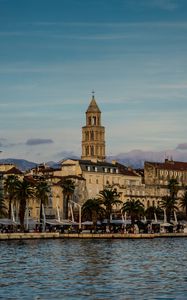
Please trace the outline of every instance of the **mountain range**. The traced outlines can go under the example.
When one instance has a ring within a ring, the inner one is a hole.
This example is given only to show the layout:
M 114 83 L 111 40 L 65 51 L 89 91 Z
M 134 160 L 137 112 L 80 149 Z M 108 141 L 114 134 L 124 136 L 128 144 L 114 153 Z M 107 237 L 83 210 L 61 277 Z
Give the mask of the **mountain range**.
M 144 166 L 144 162 L 146 161 L 163 162 L 166 158 L 171 159 L 178 161 L 182 161 L 186 162 L 187 160 L 187 151 L 175 150 L 159 151 L 161 152 L 151 151 L 133 150 L 125 153 L 121 153 L 117 155 L 107 157 L 107 161 L 110 161 L 115 160 L 127 166 L 129 166 L 133 168 L 143 168 Z M 38 164 L 24 159 L 20 159 L 9 158 L 5 159 L 0 159 L 0 163 L 12 163 L 16 165 L 20 170 L 25 171 L 32 168 L 36 167 Z M 50 166 L 55 168 L 59 166 L 59 162 L 50 161 L 45 163 Z M 70 157 L 72 157 L 72 151 L 69 156 Z M 68 153 L 66 153 L 66 158 L 68 157 Z
M 176 150 L 156 151 L 147 151 L 137 150 L 133 150 L 126 153 L 121 153 L 117 155 L 108 157 L 108 160 L 116 160 L 121 163 L 134 168 L 142 168 L 144 167 L 144 163 L 145 161 L 158 162 L 164 162 L 165 159 L 172 159 L 176 161 L 181 161 L 186 162 L 187 160 L 187 151 Z

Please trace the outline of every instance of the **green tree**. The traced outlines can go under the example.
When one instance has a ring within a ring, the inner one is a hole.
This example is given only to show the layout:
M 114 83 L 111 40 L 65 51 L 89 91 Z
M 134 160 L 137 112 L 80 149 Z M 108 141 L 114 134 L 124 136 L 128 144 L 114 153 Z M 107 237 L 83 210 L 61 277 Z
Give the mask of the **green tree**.
M 19 204 L 19 216 L 21 228 L 21 230 L 24 230 L 24 223 L 26 207 L 27 207 L 29 199 L 34 199 L 35 195 L 35 192 L 33 184 L 26 178 L 25 178 L 21 181 L 20 179 L 17 183 L 15 190 L 15 197 L 17 201 Z
M 177 196 L 179 187 L 177 186 L 179 185 L 178 181 L 174 178 L 173 178 L 169 180 L 168 185 L 169 195 L 164 196 L 161 201 L 160 203 L 160 207 L 166 210 L 166 212 L 167 222 L 170 223 L 171 218 L 171 214 L 178 210 L 177 203 Z
M 135 220 L 139 220 L 141 216 L 145 215 L 144 214 L 144 207 L 143 203 L 140 202 L 140 200 L 132 199 L 133 200 L 128 200 L 123 204 L 122 211 L 124 214 L 125 212 L 130 216 L 131 220 L 131 224 L 133 225 L 135 224 Z
M 171 214 L 178 210 L 177 203 L 177 199 L 170 196 L 164 196 L 161 201 L 160 203 L 160 207 L 166 210 L 166 212 L 167 222 L 170 223 L 171 218 Z
M 4 187 L 5 195 L 8 201 L 8 218 L 11 219 L 11 209 L 12 203 L 16 200 L 15 197 L 15 192 L 19 181 L 17 176 L 13 175 L 11 175 L 7 177 L 4 183 Z
M 110 222 L 110 217 L 112 213 L 112 210 L 114 206 L 117 206 L 123 202 L 120 200 L 119 199 L 119 193 L 117 193 L 116 189 L 113 189 L 109 187 L 106 187 L 105 189 L 99 192 L 99 199 L 100 199 L 102 204 L 105 206 L 106 210 L 106 217 L 109 222 Z
M 63 215 L 65 219 L 68 219 L 68 209 L 69 199 L 70 201 L 72 196 L 73 196 L 75 188 L 75 184 L 73 180 L 69 179 L 64 179 L 61 184 L 61 186 L 63 190 Z
M 178 182 L 175 178 L 171 178 L 173 179 L 170 179 L 168 185 L 169 193 L 170 197 L 174 199 L 175 198 L 177 198 L 178 189 L 179 189 L 178 185 L 180 184 Z
M 48 205 L 49 199 L 50 188 L 47 182 L 43 179 L 36 183 L 35 190 L 35 196 L 39 202 L 40 204 L 40 224 L 42 224 L 43 215 L 42 206 Z
M 159 219 L 162 214 L 163 216 L 163 210 L 159 207 L 153 206 L 149 206 L 145 211 L 145 217 L 146 215 L 147 219 L 152 220 L 155 218 L 155 213 L 156 215 Z
M 0 177 L 0 217 L 4 217 L 7 216 L 7 208 L 5 204 L 5 202 L 3 190 L 2 177 Z
M 82 218 L 87 220 L 91 220 L 93 222 L 94 230 L 96 230 L 97 224 L 97 220 L 103 218 L 105 214 L 105 210 L 102 206 L 102 203 L 100 199 L 92 198 L 93 199 L 89 199 L 83 204 L 82 209 Z
M 185 210 L 185 214 L 187 219 L 187 187 L 185 187 L 185 190 L 183 195 L 180 200 L 180 207 Z

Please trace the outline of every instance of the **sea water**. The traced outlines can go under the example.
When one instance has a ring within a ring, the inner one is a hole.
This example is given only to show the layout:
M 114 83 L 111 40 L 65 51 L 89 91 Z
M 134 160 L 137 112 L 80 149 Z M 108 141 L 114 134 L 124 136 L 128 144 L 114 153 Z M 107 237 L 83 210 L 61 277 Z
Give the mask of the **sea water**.
M 164 238 L 160 239 L 139 240 L 131 239 L 116 240 L 114 239 L 108 240 L 75 239 L 8 241 L 0 241 L 0 299 L 38 299 L 85 299 L 90 300 L 101 299 L 134 299 L 138 300 L 145 299 L 176 299 L 187 300 L 187 238 Z

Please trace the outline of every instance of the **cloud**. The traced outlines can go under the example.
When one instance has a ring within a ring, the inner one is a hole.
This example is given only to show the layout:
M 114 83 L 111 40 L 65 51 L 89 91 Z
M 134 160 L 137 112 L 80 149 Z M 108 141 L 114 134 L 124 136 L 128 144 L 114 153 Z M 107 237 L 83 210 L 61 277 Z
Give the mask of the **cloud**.
M 165 89 L 187 89 L 187 83 L 178 83 L 174 84 L 162 84 L 158 87 Z
M 52 139 L 46 139 L 32 138 L 34 139 L 29 139 L 26 141 L 26 145 L 30 146 L 34 146 L 44 144 L 50 144 L 54 143 Z
M 5 146 L 6 140 L 5 138 L 0 138 L 0 147 L 1 147 Z
M 174 0 L 144 0 L 142 4 L 147 7 L 153 8 L 157 8 L 163 10 L 169 11 L 173 11 L 179 8 L 179 5 L 178 1 Z
M 187 143 L 180 143 L 182 144 L 177 144 L 179 145 L 175 148 L 178 150 L 187 150 Z

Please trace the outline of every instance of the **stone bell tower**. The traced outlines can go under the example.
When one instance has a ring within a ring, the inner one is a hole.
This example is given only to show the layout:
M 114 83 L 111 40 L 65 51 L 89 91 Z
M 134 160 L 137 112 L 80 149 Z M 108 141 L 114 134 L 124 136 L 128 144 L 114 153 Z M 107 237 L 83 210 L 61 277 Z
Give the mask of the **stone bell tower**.
M 101 126 L 101 112 L 95 100 L 94 93 L 93 91 L 92 93 L 92 99 L 90 103 L 86 112 L 86 126 L 82 127 L 82 154 L 81 158 L 84 160 L 93 160 L 104 161 L 105 159 L 105 127 Z

